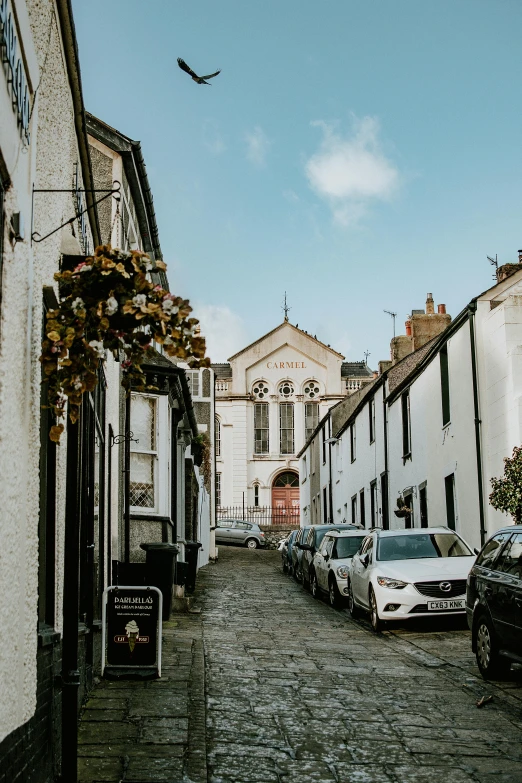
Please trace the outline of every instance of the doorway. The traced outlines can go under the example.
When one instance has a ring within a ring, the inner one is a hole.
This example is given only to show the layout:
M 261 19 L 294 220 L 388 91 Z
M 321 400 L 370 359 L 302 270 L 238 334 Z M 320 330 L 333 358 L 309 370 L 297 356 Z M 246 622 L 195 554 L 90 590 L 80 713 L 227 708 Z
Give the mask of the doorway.
M 277 476 L 272 485 L 272 510 L 273 524 L 279 523 L 283 523 L 288 516 L 295 517 L 292 521 L 298 521 L 300 511 L 299 506 L 300 491 L 299 488 L 299 478 L 298 474 L 292 471 L 285 471 Z

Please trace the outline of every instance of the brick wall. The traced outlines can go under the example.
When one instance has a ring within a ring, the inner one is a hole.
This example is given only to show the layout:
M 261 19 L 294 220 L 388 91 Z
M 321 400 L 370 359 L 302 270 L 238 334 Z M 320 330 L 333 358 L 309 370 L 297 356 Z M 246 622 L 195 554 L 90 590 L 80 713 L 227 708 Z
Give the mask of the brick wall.
M 37 701 L 35 714 L 32 718 L 5 738 L 0 745 L 0 783 L 53 783 L 60 759 L 61 691 L 55 684 L 55 676 L 61 672 L 61 648 L 59 644 L 51 645 L 38 649 L 37 660 Z

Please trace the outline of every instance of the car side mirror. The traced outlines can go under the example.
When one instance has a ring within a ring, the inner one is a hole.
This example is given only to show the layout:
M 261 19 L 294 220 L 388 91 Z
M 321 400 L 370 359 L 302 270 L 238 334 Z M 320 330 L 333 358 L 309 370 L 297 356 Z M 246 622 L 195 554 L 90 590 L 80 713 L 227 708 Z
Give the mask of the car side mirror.
M 311 551 L 311 546 L 307 544 L 301 544 L 300 547 L 303 551 Z
M 329 560 L 330 556 L 327 552 L 323 553 L 324 560 L 327 561 Z
M 365 568 L 368 566 L 370 557 L 368 552 L 360 558 L 361 562 Z
M 475 547 L 473 550 L 473 552 L 476 554 L 474 555 L 479 555 L 480 551 L 481 550 L 479 550 Z

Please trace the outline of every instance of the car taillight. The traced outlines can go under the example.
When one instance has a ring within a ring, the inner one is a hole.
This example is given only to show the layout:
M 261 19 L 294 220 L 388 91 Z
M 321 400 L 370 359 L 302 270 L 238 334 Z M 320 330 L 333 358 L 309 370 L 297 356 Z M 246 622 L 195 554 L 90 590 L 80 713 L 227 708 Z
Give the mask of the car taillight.
M 265 533 L 261 531 L 260 534 L 261 537 L 264 537 L 265 534 L 263 534 Z

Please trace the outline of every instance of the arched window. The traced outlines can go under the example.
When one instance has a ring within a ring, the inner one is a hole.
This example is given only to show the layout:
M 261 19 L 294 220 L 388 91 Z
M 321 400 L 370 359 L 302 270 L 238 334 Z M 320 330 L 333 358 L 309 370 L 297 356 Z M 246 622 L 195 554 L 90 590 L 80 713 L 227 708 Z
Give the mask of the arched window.
M 216 416 L 215 421 L 215 456 L 221 456 L 221 428 L 220 421 Z
M 297 474 L 293 472 L 288 471 L 280 474 L 277 476 L 273 484 L 274 487 L 299 487 L 299 478 Z
M 265 399 L 267 396 L 269 391 L 268 386 L 265 381 L 260 381 L 255 383 L 252 390 L 253 396 L 257 399 Z
M 318 397 L 320 393 L 320 389 L 318 383 L 314 380 L 309 380 L 304 386 L 304 396 L 309 399 L 314 399 Z
M 288 398 L 294 395 L 294 387 L 292 382 L 288 381 L 283 381 L 279 386 L 279 393 L 281 397 Z

